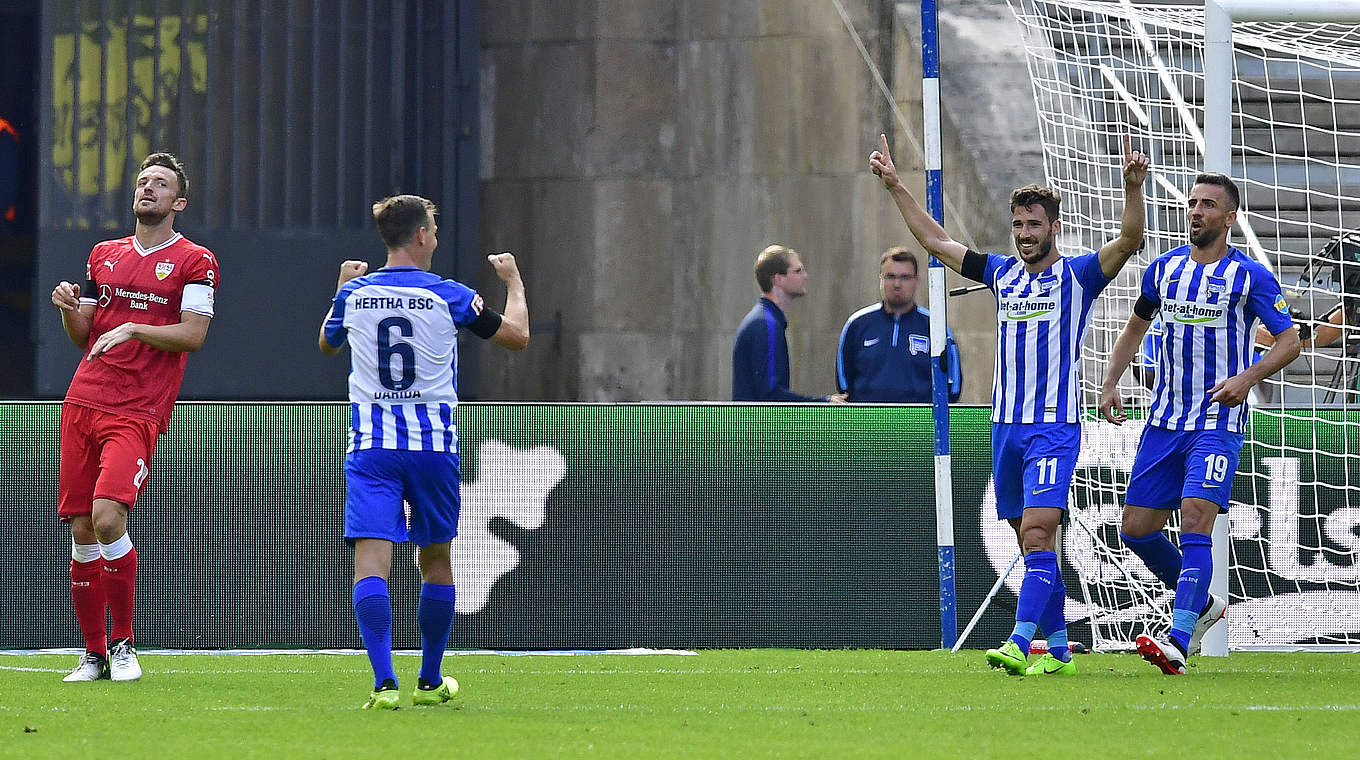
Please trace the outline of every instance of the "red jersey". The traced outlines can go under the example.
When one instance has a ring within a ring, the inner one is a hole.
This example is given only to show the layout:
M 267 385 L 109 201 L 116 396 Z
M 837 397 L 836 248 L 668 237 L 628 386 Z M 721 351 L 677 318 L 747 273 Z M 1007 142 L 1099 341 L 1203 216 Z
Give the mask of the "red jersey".
M 87 349 L 104 333 L 128 321 L 156 326 L 180 323 L 182 309 L 212 317 L 212 296 L 219 280 L 218 264 L 210 251 L 175 233 L 167 242 L 145 250 L 133 236 L 97 243 L 90 253 L 81 303 L 95 305 Z M 82 358 L 68 389 L 66 401 L 111 413 L 155 421 L 165 433 L 183 379 L 187 353 L 159 350 L 134 339 L 123 342 L 92 361 Z

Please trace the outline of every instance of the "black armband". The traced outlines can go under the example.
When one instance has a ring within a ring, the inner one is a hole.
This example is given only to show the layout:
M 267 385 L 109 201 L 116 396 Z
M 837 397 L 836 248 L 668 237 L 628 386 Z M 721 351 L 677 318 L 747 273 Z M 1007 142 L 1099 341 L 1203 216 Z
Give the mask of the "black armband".
M 488 307 L 484 307 L 482 312 L 467 326 L 473 333 L 483 339 L 490 339 L 496 334 L 503 320 L 502 315 Z
M 1133 307 L 1133 313 L 1140 318 L 1146 321 L 1152 321 L 1156 315 L 1158 310 L 1158 303 L 1141 294 L 1138 300 Z
M 99 296 L 99 288 L 93 279 L 86 279 L 83 287 L 81 291 L 81 297 L 87 299 L 98 300 Z
M 960 275 L 978 282 L 985 282 L 985 269 L 987 260 L 985 255 L 981 254 L 970 249 L 967 249 L 964 254 L 960 268 Z

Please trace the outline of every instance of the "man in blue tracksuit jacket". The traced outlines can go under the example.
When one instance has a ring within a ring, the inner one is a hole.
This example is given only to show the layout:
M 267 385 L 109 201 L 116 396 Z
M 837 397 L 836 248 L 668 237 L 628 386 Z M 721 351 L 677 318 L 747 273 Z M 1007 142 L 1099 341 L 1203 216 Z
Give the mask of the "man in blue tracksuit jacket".
M 842 330 L 837 353 L 837 375 L 839 387 L 850 402 L 929 403 L 932 398 L 932 371 L 929 334 L 929 312 L 914 303 L 919 271 L 917 257 L 905 248 L 895 247 L 887 250 L 880 258 L 880 289 L 883 300 L 852 313 Z M 958 401 L 962 383 L 958 351 L 952 333 L 947 331 L 946 352 L 950 402 Z
M 797 252 L 780 245 L 770 245 L 759 254 L 755 263 L 755 275 L 763 296 L 743 320 L 737 332 L 733 352 L 733 401 L 822 401 L 827 400 L 800 395 L 790 391 L 790 367 L 786 334 L 787 322 L 785 310 L 793 300 L 806 294 L 807 273 Z

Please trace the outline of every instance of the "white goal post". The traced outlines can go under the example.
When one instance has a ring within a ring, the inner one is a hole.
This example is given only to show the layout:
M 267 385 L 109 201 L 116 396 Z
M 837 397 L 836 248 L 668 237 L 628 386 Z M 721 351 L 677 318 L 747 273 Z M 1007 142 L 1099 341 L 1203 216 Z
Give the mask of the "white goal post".
M 1299 321 L 1315 336 L 1299 360 L 1260 389 L 1228 516 L 1216 526 L 1214 589 L 1231 600 L 1227 626 L 1217 626 L 1204 641 L 1205 655 L 1250 648 L 1360 650 L 1360 385 L 1360 234 L 1360 184 L 1360 25 L 1360 4 L 1351 0 L 1208 0 L 1205 7 L 1112 0 L 1008 0 L 1021 26 L 1039 115 L 1046 181 L 1063 194 L 1064 253 L 1093 250 L 1118 233 L 1120 137 L 1128 132 L 1153 161 L 1146 246 L 1097 302 L 1081 372 L 1090 410 L 1106 368 L 1105 360 L 1135 301 L 1141 270 L 1158 254 L 1187 241 L 1183 198 L 1198 171 L 1221 171 L 1239 182 L 1245 199 L 1232 242 L 1276 272 Z M 1126 650 L 1145 629 L 1161 634 L 1169 624 L 1171 595 L 1118 540 L 1119 516 L 1139 423 L 1118 428 L 1093 419 L 1087 423 L 1063 554 L 1083 586 L 1068 608 L 1089 619 L 1096 649 Z M 1121 392 L 1134 410 L 1145 411 L 1149 397 L 1140 375 L 1130 371 L 1121 382 Z M 992 563 L 1000 569 L 1014 554 L 1013 538 L 1002 533 L 987 542 Z
M 1232 140 L 1232 92 L 1234 73 L 1234 62 L 1232 29 L 1235 22 L 1360 22 L 1360 5 L 1352 0 L 1311 0 L 1305 3 L 1294 0 L 1205 0 L 1205 170 L 1232 176 L 1231 152 Z M 1229 542 L 1229 520 L 1218 520 L 1214 532 L 1214 575 L 1211 585 L 1211 592 L 1228 598 Z M 1222 656 L 1228 653 L 1228 626 L 1218 626 L 1207 634 L 1202 644 L 1204 654 Z

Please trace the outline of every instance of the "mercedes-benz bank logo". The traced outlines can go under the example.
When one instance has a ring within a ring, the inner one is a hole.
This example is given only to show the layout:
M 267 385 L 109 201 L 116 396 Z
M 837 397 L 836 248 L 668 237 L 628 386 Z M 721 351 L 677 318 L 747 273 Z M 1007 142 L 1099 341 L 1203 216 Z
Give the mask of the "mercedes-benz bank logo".
M 106 307 L 110 304 L 112 295 L 112 290 L 110 286 L 106 284 L 100 286 L 98 306 L 102 307 Z

